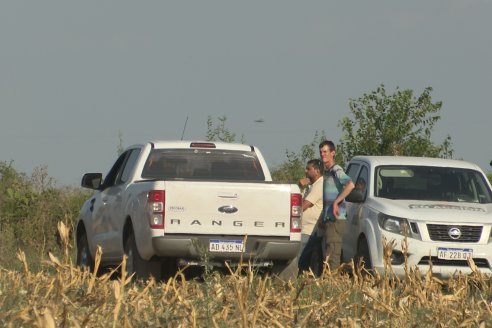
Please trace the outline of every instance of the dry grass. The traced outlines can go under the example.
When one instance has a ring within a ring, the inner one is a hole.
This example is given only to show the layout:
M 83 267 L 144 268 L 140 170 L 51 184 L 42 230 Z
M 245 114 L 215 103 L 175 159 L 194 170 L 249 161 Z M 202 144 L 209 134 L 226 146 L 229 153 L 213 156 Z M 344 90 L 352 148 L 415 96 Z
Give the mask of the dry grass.
M 400 280 L 391 275 L 373 277 L 360 271 L 350 275 L 337 270 L 331 272 L 327 266 L 320 279 L 307 274 L 295 280 L 286 282 L 267 275 L 259 275 L 247 268 L 240 272 L 231 270 L 229 274 L 209 273 L 201 280 L 186 280 L 182 272 L 165 282 L 157 282 L 152 279 L 144 283 L 133 283 L 123 270 L 118 279 L 111 279 L 111 273 L 98 277 L 88 272 L 82 272 L 72 265 L 67 252 L 62 260 L 50 255 L 46 262 L 52 269 L 36 273 L 31 272 L 23 253 L 19 251 L 17 258 L 23 265 L 23 272 L 0 269 L 0 325 L 6 327 L 218 327 L 432 327 L 492 327 L 492 286 L 490 277 L 485 277 L 476 270 L 473 274 L 442 281 L 430 275 L 422 276 L 410 270 L 405 278 Z M 68 248 L 68 235 L 64 242 Z

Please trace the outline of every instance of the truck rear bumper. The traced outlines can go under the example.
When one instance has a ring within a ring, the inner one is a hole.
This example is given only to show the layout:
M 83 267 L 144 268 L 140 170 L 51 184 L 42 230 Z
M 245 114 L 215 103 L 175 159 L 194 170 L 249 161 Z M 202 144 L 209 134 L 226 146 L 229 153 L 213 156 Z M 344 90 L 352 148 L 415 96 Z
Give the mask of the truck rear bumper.
M 177 235 L 167 235 L 159 237 L 155 237 L 151 240 L 156 255 L 164 257 L 169 257 L 199 260 L 208 259 L 220 261 L 224 261 L 228 260 L 233 261 L 242 259 L 244 262 L 250 259 L 259 260 L 286 261 L 295 258 L 298 254 L 300 246 L 300 241 L 292 241 L 287 237 L 253 236 L 249 236 L 245 238 L 241 236 L 223 236 L 207 235 L 190 237 L 189 235 L 185 236 Z M 211 252 L 209 248 L 210 240 L 245 240 L 245 248 L 244 252 Z

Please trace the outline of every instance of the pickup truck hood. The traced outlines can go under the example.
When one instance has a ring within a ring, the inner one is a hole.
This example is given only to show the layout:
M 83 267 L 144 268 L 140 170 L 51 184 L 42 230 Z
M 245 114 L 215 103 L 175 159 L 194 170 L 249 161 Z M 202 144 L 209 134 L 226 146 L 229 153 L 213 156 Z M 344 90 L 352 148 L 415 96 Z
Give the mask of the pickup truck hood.
M 288 184 L 233 182 L 186 181 L 165 181 L 165 233 L 222 234 L 227 231 L 229 235 L 284 236 L 290 236 L 290 204 L 291 186 Z
M 452 223 L 474 223 L 481 224 L 485 223 L 492 224 L 492 204 L 485 204 L 461 202 L 424 201 L 414 200 L 395 200 L 379 198 L 377 199 L 372 199 L 367 203 L 372 207 L 383 213 L 393 216 L 406 218 L 417 221 Z

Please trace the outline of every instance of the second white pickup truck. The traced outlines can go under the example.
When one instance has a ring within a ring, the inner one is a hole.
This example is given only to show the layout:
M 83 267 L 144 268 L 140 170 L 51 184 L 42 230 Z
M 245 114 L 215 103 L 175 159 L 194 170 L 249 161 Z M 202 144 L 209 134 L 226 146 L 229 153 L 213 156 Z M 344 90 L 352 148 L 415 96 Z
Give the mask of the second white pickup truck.
M 413 270 L 418 269 L 423 275 L 431 269 L 433 274 L 446 278 L 458 273 L 468 273 L 473 272 L 468 262 L 472 258 L 477 269 L 488 275 L 492 274 L 492 193 L 490 185 L 484 173 L 477 165 L 463 161 L 432 158 L 393 156 L 355 156 L 348 165 L 347 172 L 355 182 L 356 188 L 347 199 L 347 231 L 343 240 L 343 257 L 346 262 L 363 257 L 366 268 L 384 272 L 383 240 L 396 243 L 389 257 L 393 272 L 399 276 L 405 276 L 406 269 Z M 405 239 L 408 247 L 406 255 L 402 246 Z
M 116 161 L 103 181 L 101 173 L 87 173 L 82 180 L 82 186 L 97 191 L 83 205 L 77 225 L 77 264 L 82 267 L 93 268 L 96 246 L 102 247 L 102 266 L 120 264 L 124 254 L 128 256 L 127 271 L 145 279 L 150 275 L 160 278 L 164 274 L 173 273 L 178 266 L 193 265 L 223 266 L 227 261 L 232 267 L 241 262 L 281 271 L 298 253 L 300 242 L 302 201 L 298 185 L 274 183 L 261 152 L 256 147 L 240 144 L 180 141 L 155 141 L 129 147 Z

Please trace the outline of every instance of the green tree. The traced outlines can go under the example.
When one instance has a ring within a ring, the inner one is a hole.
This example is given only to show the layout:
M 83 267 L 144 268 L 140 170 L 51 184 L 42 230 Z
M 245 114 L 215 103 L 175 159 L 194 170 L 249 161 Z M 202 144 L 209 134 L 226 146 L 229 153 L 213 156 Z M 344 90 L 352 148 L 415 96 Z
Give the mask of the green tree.
M 338 150 L 344 163 L 356 155 L 393 155 L 422 156 L 452 158 L 453 152 L 451 145 L 451 139 L 449 134 L 439 146 L 431 142 L 431 135 L 435 124 L 440 118 L 439 113 L 443 102 L 433 102 L 431 98 L 432 87 L 427 87 L 418 98 L 414 97 L 413 91 L 408 89 L 404 90 L 397 88 L 393 94 L 387 95 L 384 85 L 380 85 L 376 90 L 356 100 L 351 99 L 349 105 L 353 118 L 345 117 L 339 121 L 343 134 L 339 143 Z
M 209 141 L 235 142 L 236 134 L 231 132 L 226 126 L 227 117 L 225 116 L 218 117 L 219 123 L 214 126 L 213 120 L 211 116 L 208 116 L 207 123 L 207 127 L 206 140 Z M 243 135 L 240 142 L 244 143 L 244 137 Z
M 286 161 L 273 169 L 271 173 L 272 176 L 272 180 L 282 182 L 289 182 L 296 181 L 305 175 L 305 166 L 307 161 L 311 159 L 319 158 L 319 143 L 326 139 L 324 131 L 320 132 L 316 131 L 312 141 L 310 144 L 303 145 L 299 151 L 297 152 L 286 150 Z

